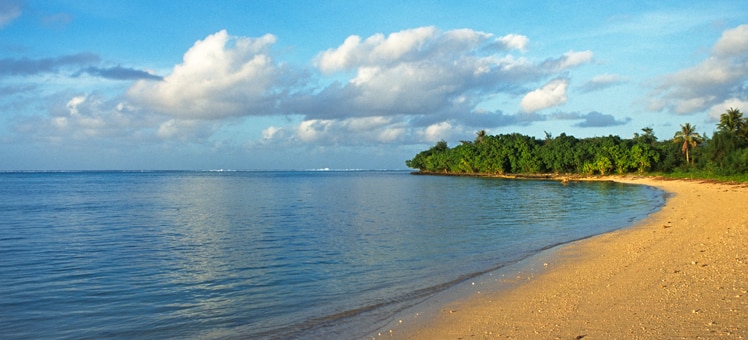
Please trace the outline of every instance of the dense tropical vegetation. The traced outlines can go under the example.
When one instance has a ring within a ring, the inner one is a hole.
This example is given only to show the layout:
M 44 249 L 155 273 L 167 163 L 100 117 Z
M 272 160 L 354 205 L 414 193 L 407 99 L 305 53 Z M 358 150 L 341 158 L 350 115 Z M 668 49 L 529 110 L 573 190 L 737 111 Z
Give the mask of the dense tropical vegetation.
M 748 174 L 748 118 L 744 118 L 739 110 L 731 108 L 722 114 L 717 129 L 710 138 L 698 134 L 694 125 L 686 122 L 671 140 L 659 141 L 651 128 L 645 128 L 630 139 L 625 139 L 617 136 L 597 137 L 579 139 L 564 133 L 554 137 L 549 133 L 542 139 L 515 133 L 511 134 L 487 135 L 484 130 L 478 131 L 474 141 L 463 141 L 457 146 L 450 148 L 445 141 L 441 141 L 427 150 L 420 152 L 413 159 L 405 161 L 407 166 L 423 172 L 455 174 L 495 174 L 499 175 L 568 174 L 599 175 L 637 173 L 696 173 L 706 177 L 737 176 Z

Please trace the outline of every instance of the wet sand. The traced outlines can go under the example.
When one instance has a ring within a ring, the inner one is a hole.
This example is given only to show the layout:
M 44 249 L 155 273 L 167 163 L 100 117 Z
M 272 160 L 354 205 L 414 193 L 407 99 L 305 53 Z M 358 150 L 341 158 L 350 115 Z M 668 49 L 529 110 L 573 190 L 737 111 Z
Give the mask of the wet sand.
M 672 194 L 663 208 L 635 226 L 572 243 L 554 251 L 551 258 L 544 259 L 538 271 L 511 278 L 523 283 L 513 288 L 491 292 L 474 292 L 470 296 L 441 306 L 435 315 L 424 317 L 412 324 L 408 320 L 382 333 L 378 338 L 409 339 L 678 339 L 719 338 L 739 339 L 748 338 L 748 186 L 681 180 L 662 180 L 626 177 L 613 179 L 620 182 L 649 185 L 660 188 Z

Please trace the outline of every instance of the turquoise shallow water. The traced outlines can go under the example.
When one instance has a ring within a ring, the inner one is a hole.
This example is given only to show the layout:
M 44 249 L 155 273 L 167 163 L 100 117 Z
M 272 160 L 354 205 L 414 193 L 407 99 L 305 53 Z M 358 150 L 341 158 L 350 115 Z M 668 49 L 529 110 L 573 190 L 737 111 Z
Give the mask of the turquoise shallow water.
M 663 205 L 665 193 L 648 187 L 606 183 L 573 183 L 566 185 L 548 181 L 517 181 L 481 178 L 416 176 L 397 171 L 249 172 L 74 172 L 0 173 L 0 333 L 5 338 L 295 338 L 362 338 L 388 322 L 394 314 L 465 280 L 553 246 L 630 225 Z

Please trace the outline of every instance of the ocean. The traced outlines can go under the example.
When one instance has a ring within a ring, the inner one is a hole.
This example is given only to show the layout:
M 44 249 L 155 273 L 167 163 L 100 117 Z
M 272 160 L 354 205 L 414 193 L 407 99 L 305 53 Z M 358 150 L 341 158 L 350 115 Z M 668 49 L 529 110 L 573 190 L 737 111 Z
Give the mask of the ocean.
M 651 187 L 604 182 L 573 182 L 566 185 L 553 181 L 510 180 L 468 177 L 414 176 L 405 171 L 85 171 L 77 172 L 0 172 L 0 333 L 3 339 L 200 338 L 219 339 L 366 338 L 407 310 L 456 285 L 511 264 L 554 246 L 632 225 L 664 205 L 665 193 Z

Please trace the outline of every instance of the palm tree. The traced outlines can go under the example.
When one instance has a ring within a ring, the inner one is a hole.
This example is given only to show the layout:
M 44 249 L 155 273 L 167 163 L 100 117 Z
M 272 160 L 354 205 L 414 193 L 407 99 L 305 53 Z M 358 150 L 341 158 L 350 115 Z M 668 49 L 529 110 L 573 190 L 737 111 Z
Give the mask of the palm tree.
M 738 135 L 744 131 L 746 126 L 746 122 L 742 117 L 742 113 L 739 109 L 731 108 L 724 113 L 720 116 L 720 121 L 718 125 L 718 128 L 723 131 L 733 134 Z
M 702 137 L 696 132 L 696 125 L 692 126 L 689 122 L 684 125 L 680 125 L 682 130 L 676 133 L 673 141 L 676 143 L 683 143 L 681 151 L 685 154 L 687 163 L 690 163 L 689 149 L 697 146 L 702 141 Z
M 744 139 L 748 142 L 748 119 L 744 119 L 742 116 L 743 114 L 739 109 L 731 108 L 724 113 L 720 116 L 720 121 L 718 125 L 719 130 L 733 136 Z
M 486 135 L 486 131 L 484 130 L 479 130 L 481 131 L 477 131 L 476 134 L 475 143 L 478 144 L 482 142 L 485 139 Z

